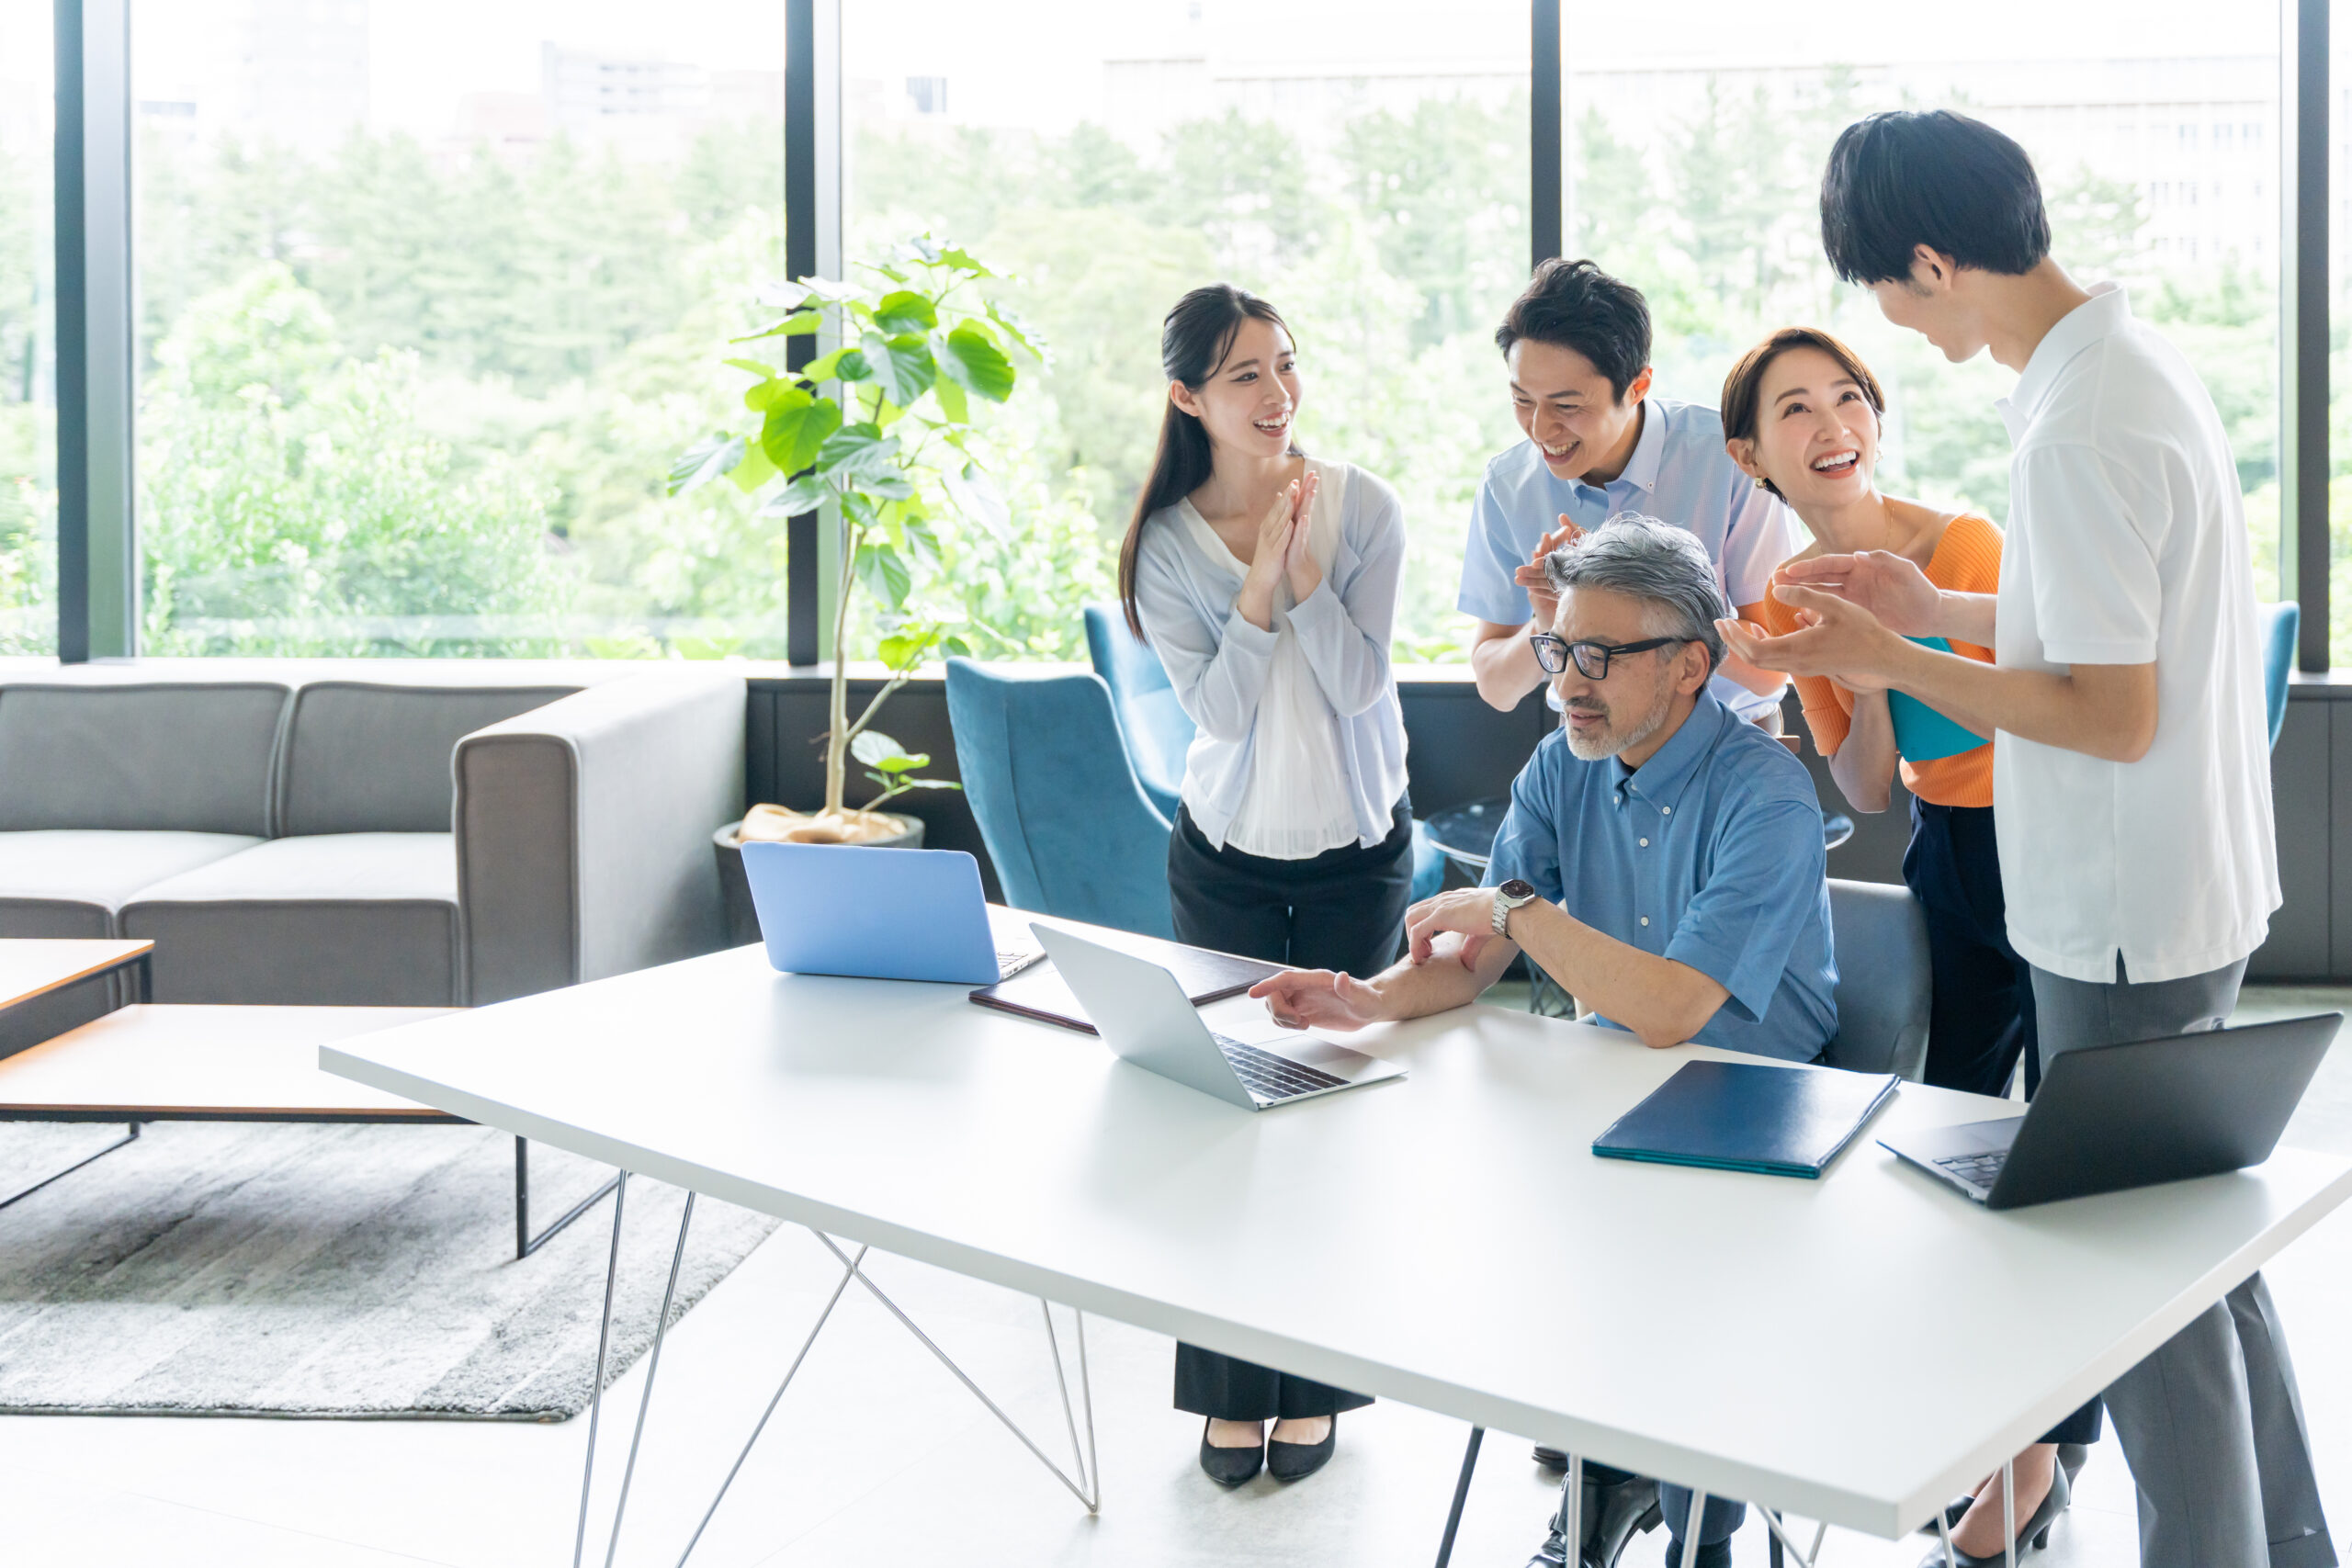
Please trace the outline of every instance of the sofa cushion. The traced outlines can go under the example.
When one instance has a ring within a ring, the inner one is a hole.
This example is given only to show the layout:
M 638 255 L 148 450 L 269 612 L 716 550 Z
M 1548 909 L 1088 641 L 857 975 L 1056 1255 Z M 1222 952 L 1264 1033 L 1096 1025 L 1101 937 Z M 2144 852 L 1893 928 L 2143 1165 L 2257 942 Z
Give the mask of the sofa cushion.
M 175 681 L 167 682 L 12 683 L 0 688 L 0 830 L 80 829 L 185 831 L 266 836 L 271 832 L 271 784 L 280 725 L 290 691 L 283 682 Z
M 462 736 L 569 695 L 577 686 L 405 685 L 356 682 L 317 682 L 304 684 L 295 696 L 279 788 L 279 833 L 289 835 L 450 831 L 453 807 L 452 753 Z
M 107 938 L 118 935 L 117 912 L 142 889 L 264 842 L 255 836 L 173 831 L 130 831 L 102 829 L 46 829 L 0 833 L 0 938 Z
M 370 833 L 290 837 L 266 842 L 146 888 L 120 912 L 122 934 L 154 940 L 153 998 L 157 1002 L 381 1006 L 450 1006 L 461 1003 L 454 846 L 450 833 Z

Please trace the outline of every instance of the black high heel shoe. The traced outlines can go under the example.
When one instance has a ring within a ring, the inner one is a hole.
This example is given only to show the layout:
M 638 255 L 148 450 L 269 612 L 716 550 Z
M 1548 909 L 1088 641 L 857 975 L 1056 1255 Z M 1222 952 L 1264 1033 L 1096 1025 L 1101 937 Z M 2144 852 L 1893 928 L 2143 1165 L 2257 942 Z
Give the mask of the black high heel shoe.
M 2056 1461 L 2064 1472 L 2070 1493 L 2087 1461 L 2087 1445 L 2066 1442 L 2057 1445 Z M 1973 1495 L 1962 1494 L 1947 1504 L 1941 1516 L 1946 1530 L 1956 1528 L 1974 1502 Z M 1933 1518 L 1920 1527 L 1918 1532 L 1932 1537 L 1938 1534 Z
M 1258 1473 L 1265 1460 L 1264 1446 L 1227 1448 L 1211 1444 L 1208 1438 L 1208 1421 L 1204 1418 L 1199 1458 L 1200 1466 L 1210 1478 L 1229 1488 L 1246 1483 Z
M 2071 1504 L 2071 1489 L 2064 1467 L 2053 1467 L 2051 1489 L 2030 1517 L 2020 1526 L 2015 1543 L 2015 1553 L 2021 1559 L 2028 1550 L 2046 1550 L 2052 1523 Z M 1954 1548 L 1951 1556 L 1954 1568 L 2001 1568 L 2006 1560 L 2003 1552 L 1985 1557 L 1973 1557 Z M 1941 1540 L 1920 1562 L 1919 1568 L 1946 1568 L 1945 1548 Z
M 1277 1480 L 1287 1482 L 1305 1478 L 1323 1467 L 1333 1455 L 1336 1444 L 1336 1414 L 1329 1417 L 1330 1424 L 1323 1439 L 1315 1444 L 1299 1444 L 1270 1439 L 1266 1447 L 1266 1470 Z

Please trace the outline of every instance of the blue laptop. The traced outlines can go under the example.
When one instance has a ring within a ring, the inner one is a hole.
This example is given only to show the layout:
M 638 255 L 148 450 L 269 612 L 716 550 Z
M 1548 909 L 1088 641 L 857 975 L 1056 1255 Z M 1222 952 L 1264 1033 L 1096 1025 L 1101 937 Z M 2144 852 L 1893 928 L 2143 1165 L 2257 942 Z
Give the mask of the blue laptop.
M 742 860 L 770 963 L 778 971 L 873 978 L 922 980 L 986 987 L 1010 977 L 1044 956 L 1024 919 L 986 904 L 976 858 L 961 852 L 754 841 L 741 846 Z

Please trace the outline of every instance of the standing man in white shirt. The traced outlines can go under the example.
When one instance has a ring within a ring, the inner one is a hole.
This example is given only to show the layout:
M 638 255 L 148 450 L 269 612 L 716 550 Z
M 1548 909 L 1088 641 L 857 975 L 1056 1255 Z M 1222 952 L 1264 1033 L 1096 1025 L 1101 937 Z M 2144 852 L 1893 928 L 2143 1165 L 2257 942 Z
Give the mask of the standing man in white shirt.
M 1529 438 L 1489 460 L 1475 502 L 1457 608 L 1476 619 L 1471 657 L 1479 693 L 1491 705 L 1508 712 L 1547 678 L 1537 663 L 1528 637 L 1551 631 L 1557 606 L 1542 572 L 1544 558 L 1577 532 L 1591 533 L 1618 513 L 1647 513 L 1694 534 L 1707 551 L 1726 602 L 1741 615 L 1762 600 L 1774 569 L 1802 547 L 1797 520 L 1782 502 L 1731 462 L 1714 402 L 1687 403 L 1651 395 L 1651 319 L 1642 292 L 1586 260 L 1543 262 L 1497 331 L 1519 424 Z M 1711 679 L 1710 691 L 1736 715 L 1776 732 L 1785 680 L 1733 658 Z
M 1840 277 L 1871 288 L 1889 321 L 1919 332 L 1957 363 L 1985 350 L 2020 378 L 2000 408 L 2013 440 L 2010 519 L 1996 595 L 1942 593 L 1903 557 L 1877 552 L 1792 564 L 1775 592 L 1809 623 L 1787 637 L 1748 640 L 1747 656 L 1782 670 L 1905 691 L 1996 740 L 1995 803 L 2010 942 L 2031 964 L 2044 1059 L 2069 1049 L 2219 1027 L 2233 1010 L 2247 960 L 2279 901 L 2250 553 L 2233 460 L 2211 399 L 2187 361 L 2109 285 L 2085 291 L 2049 255 L 2049 226 L 2030 160 L 2009 138 L 1964 116 L 1879 114 L 1847 129 L 1833 150 L 1821 197 L 1825 246 Z M 2335 1562 L 2283 1333 L 2259 1273 L 2110 1386 L 2104 1396 L 2138 1486 L 2143 1568 L 2333 1568 Z M 2029 1537 L 2062 1495 L 2042 1445 L 2020 1459 L 2016 1515 Z M 1996 649 L 1993 666 L 1931 650 L 1905 637 L 1943 636 Z M 1993 1503 L 1992 1561 L 2000 1558 L 1998 1479 L 1977 1495 Z M 1987 1324 L 1988 1337 L 2031 1327 Z

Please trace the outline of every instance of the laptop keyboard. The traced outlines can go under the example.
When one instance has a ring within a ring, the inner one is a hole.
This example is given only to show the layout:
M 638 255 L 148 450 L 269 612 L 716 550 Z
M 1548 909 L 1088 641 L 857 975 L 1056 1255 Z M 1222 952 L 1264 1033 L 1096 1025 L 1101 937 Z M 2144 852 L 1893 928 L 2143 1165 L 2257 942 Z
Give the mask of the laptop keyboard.
M 1935 1161 L 1937 1168 L 1973 1186 L 1989 1190 L 2006 1161 L 2008 1150 L 1998 1150 L 1973 1155 L 1951 1156 Z
M 1000 947 L 995 953 L 1001 980 L 1009 979 L 1044 957 L 1043 950 L 1035 947 Z
M 1244 1084 L 1267 1100 L 1282 1100 L 1346 1085 L 1347 1080 L 1230 1037 L 1216 1033 L 1214 1037 Z

